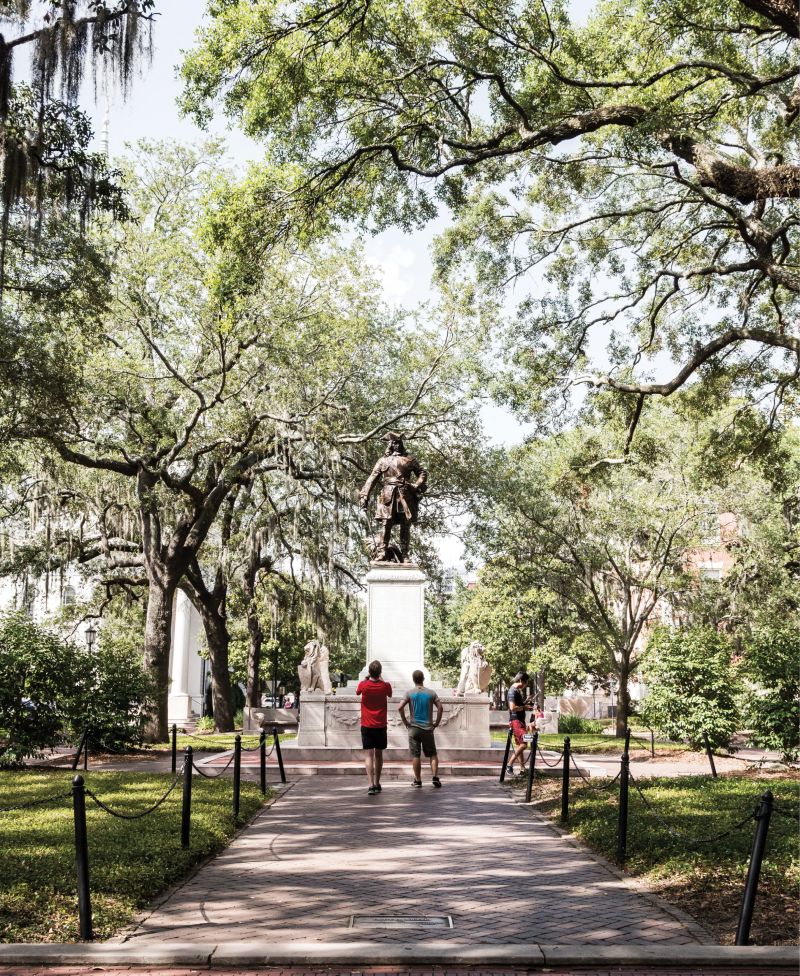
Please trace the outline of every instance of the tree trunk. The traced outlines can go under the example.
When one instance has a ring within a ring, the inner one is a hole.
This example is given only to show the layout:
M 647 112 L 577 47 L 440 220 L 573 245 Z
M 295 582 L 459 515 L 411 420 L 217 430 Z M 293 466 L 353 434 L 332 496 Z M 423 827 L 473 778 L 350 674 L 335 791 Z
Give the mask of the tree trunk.
M 620 667 L 618 677 L 619 683 L 615 730 L 617 736 L 624 736 L 627 729 L 630 710 L 630 701 L 629 684 L 630 670 L 628 664 L 624 664 Z M 623 653 L 624 658 L 628 658 L 626 652 Z
M 256 707 L 260 706 L 261 688 L 260 674 L 263 639 L 263 630 L 257 613 L 248 609 L 247 618 L 247 623 L 249 635 L 249 647 L 247 667 L 246 702 L 247 707 Z
M 144 647 L 144 668 L 151 676 L 155 685 L 155 712 L 148 721 L 145 730 L 145 740 L 152 742 L 162 742 L 168 739 L 168 714 L 169 668 L 175 586 L 165 586 L 151 577 L 149 581 Z
M 234 716 L 232 700 L 232 690 L 229 671 L 229 638 L 226 619 L 221 613 L 197 601 L 193 601 L 201 616 L 209 652 L 213 713 L 215 728 L 220 732 L 229 732 L 234 730 Z

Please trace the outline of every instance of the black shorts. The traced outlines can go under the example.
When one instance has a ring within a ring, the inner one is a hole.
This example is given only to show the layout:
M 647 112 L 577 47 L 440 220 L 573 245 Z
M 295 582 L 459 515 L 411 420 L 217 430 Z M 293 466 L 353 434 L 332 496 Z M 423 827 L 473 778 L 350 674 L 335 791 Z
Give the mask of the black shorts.
M 382 728 L 361 726 L 362 747 L 365 749 L 374 749 L 385 750 L 387 747 L 387 727 Z
M 433 729 L 425 729 L 412 724 L 409 728 L 409 747 L 412 758 L 419 758 L 422 751 L 426 757 L 431 758 L 437 755 L 434 733 Z

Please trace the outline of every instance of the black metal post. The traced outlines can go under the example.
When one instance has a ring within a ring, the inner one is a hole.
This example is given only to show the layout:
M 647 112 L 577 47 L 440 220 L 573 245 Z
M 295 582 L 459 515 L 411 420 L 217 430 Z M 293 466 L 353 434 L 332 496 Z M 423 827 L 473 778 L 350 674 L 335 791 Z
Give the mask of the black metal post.
M 84 730 L 79 741 L 78 747 L 72 762 L 72 770 L 75 771 L 78 765 L 87 735 L 86 729 Z
M 570 737 L 566 736 L 564 740 L 563 751 L 562 786 L 561 809 L 561 823 L 567 823 L 569 816 L 569 795 L 570 773 L 570 756 L 571 742 Z
M 650 729 L 651 739 L 651 757 L 655 759 L 654 729 Z
M 171 770 L 174 775 L 177 770 L 177 727 L 175 723 L 173 723 L 171 733 Z
M 91 941 L 93 937 L 92 917 L 89 882 L 88 844 L 86 824 L 85 795 L 85 788 L 83 776 L 78 775 L 73 780 L 72 788 L 75 842 L 77 883 L 80 938 L 85 941 Z
M 717 778 L 717 773 L 711 748 L 707 733 L 704 730 L 703 735 L 703 739 L 713 778 Z
M 263 729 L 260 734 L 259 749 L 260 771 L 260 787 L 262 795 L 266 795 L 266 733 Z
M 735 941 L 735 945 L 744 946 L 749 944 L 750 930 L 760 874 L 773 805 L 773 794 L 768 789 L 761 797 L 750 860 Z
M 628 799 L 629 785 L 629 752 L 630 730 L 626 731 L 624 751 L 621 758 L 620 791 L 619 800 L 618 827 L 617 860 L 620 865 L 625 863 L 627 852 Z
M 538 739 L 538 732 L 533 732 L 533 739 L 530 744 L 530 749 L 528 773 L 526 792 L 526 803 L 531 801 L 532 790 L 535 772 L 535 767 Z
M 238 820 L 240 807 L 241 762 L 241 735 L 237 734 L 234 741 L 233 787 L 233 813 L 234 821 Z
M 183 775 L 184 775 L 182 808 L 181 827 L 181 846 L 184 848 L 189 848 L 191 808 L 192 784 L 193 760 L 193 750 L 191 746 L 187 746 L 185 751 L 185 755 Z
M 513 734 L 509 728 L 505 749 L 499 781 L 501 783 L 505 781 L 506 770 L 510 753 Z
M 281 780 L 284 785 L 287 781 L 282 755 L 279 735 L 277 727 L 273 727 L 273 736 Z

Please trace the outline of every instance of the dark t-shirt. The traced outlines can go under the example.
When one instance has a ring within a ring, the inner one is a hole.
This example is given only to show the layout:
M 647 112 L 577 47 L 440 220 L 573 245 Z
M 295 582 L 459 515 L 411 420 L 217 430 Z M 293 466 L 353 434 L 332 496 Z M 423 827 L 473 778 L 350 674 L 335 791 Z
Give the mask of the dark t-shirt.
M 521 711 L 517 711 L 511 708 L 512 705 L 524 706 L 525 698 L 521 688 L 517 687 L 511 687 L 508 692 L 507 698 L 509 707 L 509 721 L 519 720 L 525 725 L 525 716 L 524 709 Z

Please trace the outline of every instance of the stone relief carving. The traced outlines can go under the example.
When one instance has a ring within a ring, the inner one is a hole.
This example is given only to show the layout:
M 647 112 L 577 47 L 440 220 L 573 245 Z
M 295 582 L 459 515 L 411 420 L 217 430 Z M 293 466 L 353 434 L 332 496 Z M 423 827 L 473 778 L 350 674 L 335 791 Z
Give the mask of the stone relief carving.
M 488 688 L 492 670 L 484 655 L 483 645 L 478 641 L 473 641 L 461 651 L 461 673 L 456 693 L 459 697 L 467 694 L 481 694 L 486 692 Z
M 332 694 L 332 687 L 329 672 L 329 650 L 321 641 L 314 639 L 305 645 L 304 649 L 305 655 L 298 668 L 298 674 L 301 686 L 301 693 L 320 691 L 326 694 Z

